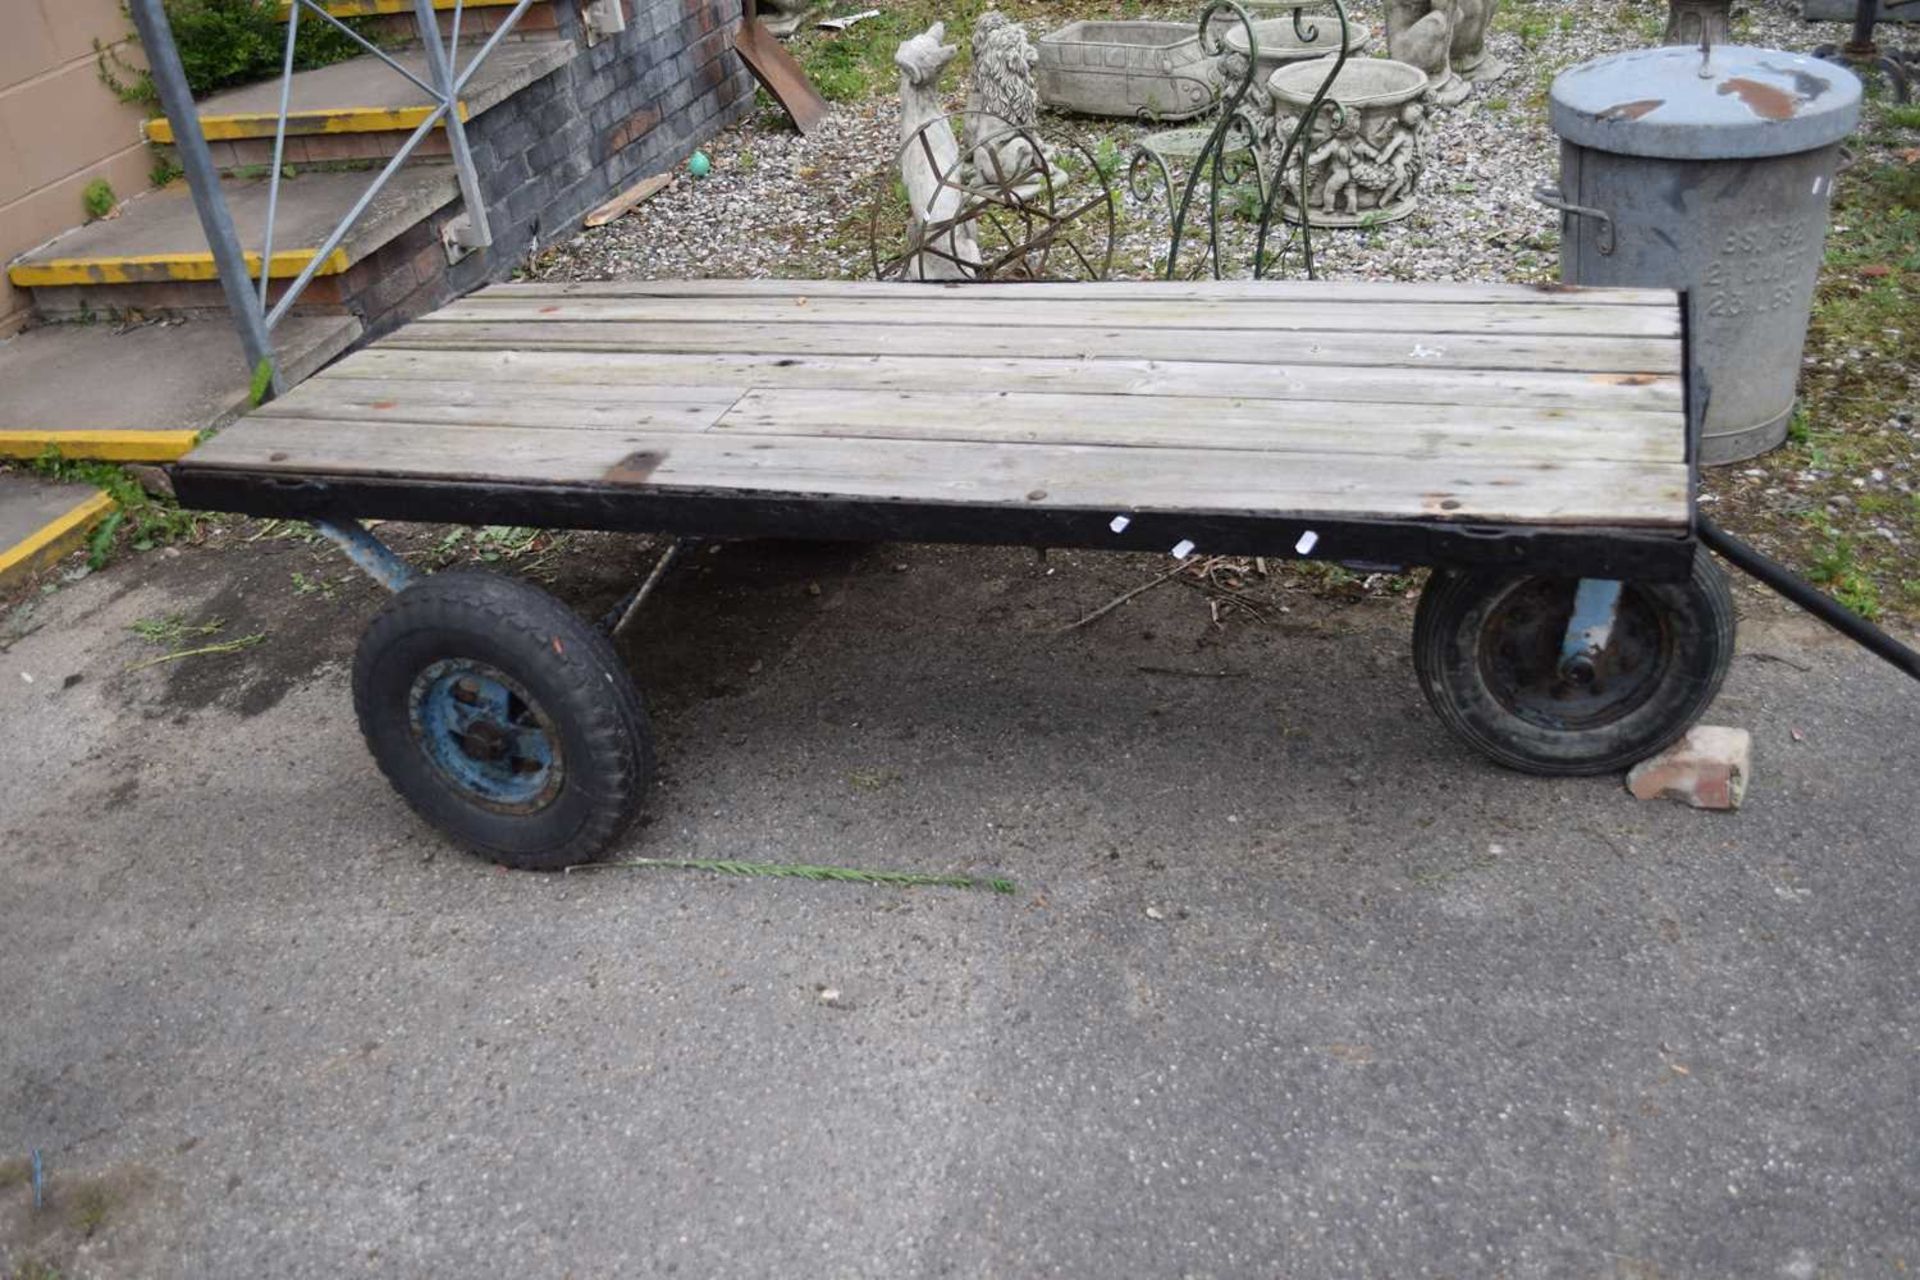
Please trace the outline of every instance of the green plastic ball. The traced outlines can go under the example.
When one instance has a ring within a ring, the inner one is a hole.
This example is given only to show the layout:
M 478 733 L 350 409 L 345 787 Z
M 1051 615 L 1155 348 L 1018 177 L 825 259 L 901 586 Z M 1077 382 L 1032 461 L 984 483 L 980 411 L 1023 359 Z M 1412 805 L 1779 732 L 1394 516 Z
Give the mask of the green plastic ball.
M 688 168 L 691 175 L 696 179 L 706 177 L 711 171 L 712 166 L 710 159 L 704 152 L 695 151 L 688 161 Z

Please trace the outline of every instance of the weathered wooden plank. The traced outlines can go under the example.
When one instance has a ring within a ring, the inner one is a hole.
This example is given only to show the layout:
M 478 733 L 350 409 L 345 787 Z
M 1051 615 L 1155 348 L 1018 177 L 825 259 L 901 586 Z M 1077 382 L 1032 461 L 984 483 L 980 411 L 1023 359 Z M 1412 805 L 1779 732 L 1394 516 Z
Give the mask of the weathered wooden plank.
M 1683 462 L 1686 445 L 1678 414 L 1533 410 L 1435 405 L 1409 415 L 1406 406 L 1318 401 L 1275 402 L 1232 398 L 1189 399 L 992 392 L 927 393 L 790 389 L 752 390 L 714 423 L 713 430 L 733 433 L 992 442 L 1015 447 L 1038 444 L 1369 454 L 1393 457 L 1467 457 L 1485 460 Z
M 196 468 L 272 473 L 599 485 L 643 491 L 662 488 L 1001 505 L 1045 504 L 1124 511 L 1261 512 L 1578 524 L 1685 526 L 1689 471 L 1682 465 L 1605 462 L 1494 464 L 1455 458 L 1441 460 L 1237 451 L 1036 445 L 1014 448 L 989 443 L 494 428 L 484 432 L 425 423 L 396 431 L 386 426 L 261 417 L 239 422 L 193 455 Z
M 482 292 L 433 313 L 435 323 L 574 322 L 644 322 L 656 324 L 823 324 L 1053 327 L 1086 329 L 1227 330 L 1428 335 L 1439 338 L 1458 334 L 1678 338 L 1681 334 L 1679 311 L 1670 307 L 1543 305 L 1531 302 L 1393 302 L 1247 301 L 1225 307 L 1210 301 L 1169 299 L 987 300 L 964 294 L 909 300 L 873 292 L 845 297 L 538 298 Z
M 587 214 L 583 222 L 585 228 L 596 228 L 624 216 L 632 210 L 672 184 L 677 176 L 670 172 L 646 177 L 611 198 Z
M 1225 366 L 1199 362 L 1103 360 L 1099 361 L 713 354 L 411 349 L 388 341 L 363 350 L 316 376 L 315 382 L 351 377 L 499 382 L 518 387 L 697 385 L 966 392 L 986 388 L 1033 392 L 1208 397 L 1229 393 L 1239 399 L 1369 402 L 1420 406 L 1439 404 L 1679 413 L 1684 404 L 1682 381 L 1673 375 L 1384 368 L 1367 369 L 1287 364 Z
M 735 326 L 564 321 L 465 323 L 423 319 L 410 324 L 385 341 L 387 346 L 415 349 L 503 348 L 590 351 L 726 353 L 789 355 L 891 355 L 1084 360 L 1128 359 L 1443 369 L 1571 370 L 1584 372 L 1678 374 L 1682 347 L 1677 340 L 1638 338 L 1496 336 L 1469 333 L 1429 337 L 1392 334 L 1311 332 L 1286 335 L 1262 331 L 900 326 L 826 323 L 814 325 L 744 324 Z
M 1677 297 L 1672 289 L 1632 288 L 1578 288 L 1574 286 L 1500 283 L 1292 280 L 1045 282 L 988 284 L 758 279 L 696 279 L 604 282 L 536 282 L 495 284 L 471 296 L 566 297 L 833 297 L 884 296 L 946 298 L 958 296 L 1028 300 L 1140 299 L 1147 300 L 1202 299 L 1223 302 L 1252 300 L 1414 302 L 1533 302 L 1545 305 L 1622 305 L 1673 308 Z
M 254 412 L 253 416 L 379 422 L 443 423 L 455 425 L 571 428 L 575 429 L 696 431 L 708 428 L 747 391 L 746 387 L 559 385 L 463 381 L 400 380 L 346 376 L 312 380 Z

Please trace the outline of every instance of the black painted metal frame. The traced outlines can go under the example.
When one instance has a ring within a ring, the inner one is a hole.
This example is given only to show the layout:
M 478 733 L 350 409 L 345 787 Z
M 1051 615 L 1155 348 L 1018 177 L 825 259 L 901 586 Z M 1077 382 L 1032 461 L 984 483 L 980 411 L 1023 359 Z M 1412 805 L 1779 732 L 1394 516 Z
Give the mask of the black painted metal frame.
M 495 524 L 718 537 L 780 537 L 858 541 L 905 541 L 1166 552 L 1185 540 L 1203 553 L 1459 568 L 1494 567 L 1582 576 L 1661 581 L 1683 580 L 1690 571 L 1695 544 L 1690 532 L 1674 528 L 1572 527 L 1414 519 L 1331 518 L 1314 513 L 1129 511 L 1015 504 L 991 505 L 712 490 L 273 474 L 196 467 L 190 457 L 174 467 L 175 491 L 186 506 L 258 517 L 336 520 L 369 518 L 478 525 Z M 1308 532 L 1315 534 L 1309 556 L 1296 550 Z M 1123 513 L 1129 520 L 1117 533 L 1111 523 Z

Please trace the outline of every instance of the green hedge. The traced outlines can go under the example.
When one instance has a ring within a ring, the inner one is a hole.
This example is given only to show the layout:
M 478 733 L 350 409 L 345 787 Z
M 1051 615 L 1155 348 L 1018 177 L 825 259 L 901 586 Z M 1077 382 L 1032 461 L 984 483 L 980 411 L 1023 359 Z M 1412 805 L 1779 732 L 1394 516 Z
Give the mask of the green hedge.
M 165 6 L 188 82 L 198 97 L 227 87 L 277 77 L 282 67 L 286 29 L 275 0 L 167 0 Z M 338 62 L 357 55 L 360 47 L 339 29 L 308 11 L 302 12 L 294 66 L 302 70 Z M 112 51 L 96 44 L 102 78 L 123 100 L 157 108 L 157 95 L 146 72 L 119 60 Z

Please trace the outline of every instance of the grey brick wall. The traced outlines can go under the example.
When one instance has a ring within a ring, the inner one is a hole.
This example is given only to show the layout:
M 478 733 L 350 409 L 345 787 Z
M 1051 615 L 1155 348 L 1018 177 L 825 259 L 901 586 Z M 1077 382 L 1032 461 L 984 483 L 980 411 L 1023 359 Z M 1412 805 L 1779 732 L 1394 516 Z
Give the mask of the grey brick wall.
M 555 4 L 559 32 L 580 46 L 570 63 L 478 116 L 467 128 L 488 209 L 494 245 L 436 273 L 411 233 L 405 249 L 378 255 L 384 265 L 406 263 L 407 285 L 388 279 L 355 292 L 354 309 L 363 311 L 370 338 L 483 283 L 508 277 L 534 250 L 573 235 L 587 212 L 630 184 L 680 163 L 697 145 L 744 115 L 752 105 L 755 81 L 730 45 L 741 9 L 740 0 L 627 0 L 628 29 L 589 48 L 573 2 Z

